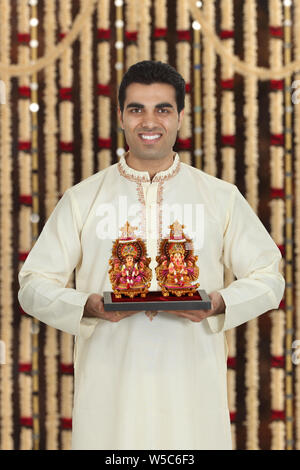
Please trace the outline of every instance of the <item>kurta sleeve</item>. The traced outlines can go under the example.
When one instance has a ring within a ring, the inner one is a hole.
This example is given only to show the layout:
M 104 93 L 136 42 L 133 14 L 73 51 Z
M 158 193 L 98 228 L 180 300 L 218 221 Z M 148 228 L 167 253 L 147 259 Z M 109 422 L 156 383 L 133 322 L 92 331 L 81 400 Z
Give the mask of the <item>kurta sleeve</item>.
M 225 314 L 212 316 L 207 318 L 211 330 L 216 333 L 233 328 L 250 320 L 269 310 L 278 308 L 284 292 L 285 282 L 279 271 L 279 264 L 282 257 L 280 251 L 259 219 L 239 190 L 234 186 L 224 234 L 223 253 L 224 264 L 234 273 L 236 280 L 227 287 L 217 291 L 222 295 L 226 306 Z
M 45 225 L 38 239 L 31 250 L 19 274 L 19 281 L 20 287 L 18 295 L 20 304 L 24 311 L 50 326 L 74 335 L 89 335 L 89 331 L 94 327 L 96 319 L 82 319 L 84 306 L 90 293 L 82 292 L 66 286 L 74 269 L 81 260 L 81 246 L 80 242 L 81 222 L 79 210 L 69 189 L 58 203 Z

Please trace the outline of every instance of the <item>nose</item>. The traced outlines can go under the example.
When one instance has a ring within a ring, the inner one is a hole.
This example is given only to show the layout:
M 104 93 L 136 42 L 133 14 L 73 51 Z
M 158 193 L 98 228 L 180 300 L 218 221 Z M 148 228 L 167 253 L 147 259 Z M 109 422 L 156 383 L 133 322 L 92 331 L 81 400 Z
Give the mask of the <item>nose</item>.
M 154 130 L 154 128 L 158 126 L 154 113 L 148 112 L 142 116 L 141 125 L 144 131 L 145 130 Z

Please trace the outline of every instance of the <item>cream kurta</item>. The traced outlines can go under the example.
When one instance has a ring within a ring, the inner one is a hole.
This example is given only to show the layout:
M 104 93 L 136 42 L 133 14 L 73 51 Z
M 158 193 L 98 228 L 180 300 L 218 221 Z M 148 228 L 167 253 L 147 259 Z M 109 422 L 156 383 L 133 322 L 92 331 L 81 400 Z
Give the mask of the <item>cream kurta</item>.
M 51 326 L 76 335 L 75 356 L 75 388 L 73 422 L 73 449 L 231 449 L 231 440 L 226 385 L 226 345 L 224 332 L 278 306 L 284 292 L 284 281 L 278 270 L 280 252 L 259 220 L 236 187 L 179 161 L 178 154 L 169 170 L 158 173 L 151 182 L 147 172 L 136 171 L 128 167 L 125 158 L 67 190 L 55 209 L 23 266 L 19 278 L 20 283 L 19 300 L 25 311 Z M 177 220 L 185 225 L 184 231 L 187 237 L 195 240 L 194 252 L 198 257 L 200 287 L 209 293 L 217 289 L 222 295 L 226 304 L 226 312 L 198 323 L 160 311 L 152 320 L 142 311 L 116 323 L 98 319 L 82 318 L 84 305 L 90 293 L 100 293 L 111 288 L 108 272 L 113 240 L 120 236 L 119 230 L 127 220 L 138 229 L 137 235 L 145 237 L 153 271 L 151 290 L 157 290 L 154 267 L 159 239 L 168 235 L 168 225 Z M 225 289 L 223 284 L 224 264 L 233 270 L 237 280 Z M 76 269 L 76 289 L 65 288 L 74 269 Z

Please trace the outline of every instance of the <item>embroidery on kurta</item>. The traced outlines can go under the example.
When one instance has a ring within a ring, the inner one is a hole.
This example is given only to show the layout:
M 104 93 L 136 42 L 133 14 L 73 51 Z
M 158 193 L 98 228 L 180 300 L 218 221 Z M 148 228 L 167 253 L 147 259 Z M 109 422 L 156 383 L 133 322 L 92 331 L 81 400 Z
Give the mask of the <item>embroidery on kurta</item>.
M 126 155 L 121 157 L 118 166 L 119 174 L 131 181 L 136 183 L 137 196 L 142 208 L 141 211 L 141 230 L 142 238 L 146 239 L 146 203 L 142 183 L 146 182 L 150 182 L 150 176 L 145 172 L 134 170 L 127 165 L 126 159 Z M 180 159 L 177 153 L 175 154 L 173 163 L 170 168 L 155 175 L 152 180 L 153 183 L 158 183 L 157 196 L 157 225 L 158 229 L 157 238 L 157 250 L 159 249 L 161 238 L 162 240 L 162 208 L 163 196 L 164 182 L 169 179 L 177 175 L 180 169 Z M 157 314 L 157 312 L 145 312 L 151 322 Z

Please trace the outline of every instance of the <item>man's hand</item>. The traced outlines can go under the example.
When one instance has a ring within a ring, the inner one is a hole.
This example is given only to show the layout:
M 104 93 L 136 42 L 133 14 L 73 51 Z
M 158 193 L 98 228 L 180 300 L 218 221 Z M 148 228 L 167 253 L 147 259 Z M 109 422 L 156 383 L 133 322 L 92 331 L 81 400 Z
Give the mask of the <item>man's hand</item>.
M 113 322 L 117 322 L 125 318 L 138 312 L 136 311 L 128 311 L 120 312 L 112 311 L 108 312 L 104 310 L 103 297 L 98 294 L 91 294 L 88 298 L 86 303 L 84 309 L 83 317 L 94 317 L 103 319 L 109 321 Z
M 187 318 L 194 322 L 199 322 L 208 317 L 212 315 L 220 314 L 225 312 L 225 308 L 226 308 L 224 300 L 219 292 L 216 291 L 209 294 L 211 301 L 211 310 L 177 310 L 179 311 L 169 310 L 165 312 L 169 313 L 174 314 L 181 317 Z

